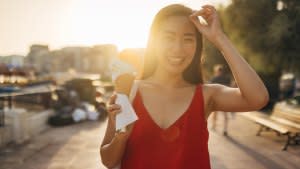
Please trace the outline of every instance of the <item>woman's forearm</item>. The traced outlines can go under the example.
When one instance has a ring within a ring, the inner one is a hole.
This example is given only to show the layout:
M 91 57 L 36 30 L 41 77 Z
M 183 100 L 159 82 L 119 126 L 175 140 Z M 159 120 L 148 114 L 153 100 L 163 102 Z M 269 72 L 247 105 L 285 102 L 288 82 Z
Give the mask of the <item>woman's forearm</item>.
M 106 167 L 111 168 L 112 168 L 119 164 L 121 160 L 125 149 L 128 136 L 123 133 L 116 133 L 115 124 L 115 118 L 109 117 L 108 119 L 106 132 L 101 145 L 100 149 L 100 153 L 102 161 L 102 162 Z
M 120 164 L 126 145 L 126 141 L 127 139 L 121 136 L 115 136 L 109 144 L 102 145 L 100 151 L 101 156 L 103 164 L 107 167 L 110 168 L 112 168 Z
M 226 60 L 229 65 L 234 77 L 237 84 L 240 90 L 242 95 L 247 101 L 250 104 L 254 106 L 260 107 L 264 106 L 267 102 L 269 98 L 269 96 L 266 88 L 262 81 L 255 71 L 252 68 L 244 59 L 239 53 L 235 47 L 232 44 L 228 38 L 224 33 L 222 33 L 216 38 L 215 43 L 214 43 L 224 56 Z

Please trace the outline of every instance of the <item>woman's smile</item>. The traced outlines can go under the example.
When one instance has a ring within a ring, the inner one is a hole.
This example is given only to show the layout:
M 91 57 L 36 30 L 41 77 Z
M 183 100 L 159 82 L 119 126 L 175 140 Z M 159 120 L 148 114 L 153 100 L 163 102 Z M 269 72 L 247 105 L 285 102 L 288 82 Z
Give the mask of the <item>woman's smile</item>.
M 169 63 L 170 64 L 174 66 L 178 66 L 182 64 L 182 62 L 183 64 L 185 59 L 182 57 L 174 57 L 170 56 L 172 57 L 167 57 L 167 59 Z

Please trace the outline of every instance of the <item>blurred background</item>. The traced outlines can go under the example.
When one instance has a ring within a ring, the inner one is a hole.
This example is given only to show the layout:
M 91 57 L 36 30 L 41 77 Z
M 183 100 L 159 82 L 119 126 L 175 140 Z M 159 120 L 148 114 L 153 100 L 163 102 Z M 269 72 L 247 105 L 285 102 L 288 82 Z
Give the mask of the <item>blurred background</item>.
M 94 168 L 102 168 L 98 155 L 98 147 L 103 136 L 106 113 L 106 101 L 113 91 L 114 87 L 111 78 L 112 73 L 111 65 L 116 58 L 132 65 L 137 71 L 141 70 L 143 53 L 146 46 L 149 30 L 152 20 L 160 8 L 172 3 L 181 3 L 196 10 L 207 4 L 216 5 L 224 30 L 241 54 L 258 73 L 267 87 L 270 94 L 270 103 L 258 112 L 270 116 L 276 104 L 283 102 L 287 103 L 282 111 L 293 110 L 293 119 L 300 119 L 300 16 L 300 0 L 187 0 L 183 1 L 169 0 L 152 1 L 128 0 L 0 0 L 0 158 L 1 168 L 43 168 L 67 167 L 76 168 L 73 160 L 93 156 L 94 161 L 83 162 L 81 168 L 92 164 Z M 252 147 L 256 150 L 260 150 L 267 145 L 279 148 L 277 156 L 273 157 L 268 161 L 268 154 L 274 153 L 274 149 L 270 148 L 259 153 L 249 148 L 242 147 L 240 143 L 253 144 L 253 133 L 249 135 L 243 135 L 250 131 L 256 131 L 256 125 L 247 121 L 251 127 L 240 133 L 232 133 L 244 139 L 238 141 L 234 140 L 228 140 L 246 153 L 245 158 L 252 158 L 256 156 L 269 162 L 260 164 L 255 168 L 297 168 L 289 159 L 279 165 L 271 161 L 281 158 L 285 159 L 285 155 L 281 154 L 280 146 L 285 143 L 284 138 L 272 137 L 262 141 L 258 140 Z M 205 79 L 208 83 L 213 75 L 213 66 L 223 64 L 226 74 L 233 80 L 230 70 L 222 55 L 212 44 L 205 40 L 205 44 L 203 66 Z M 211 157 L 214 168 L 234 168 L 229 163 L 235 158 L 223 160 L 218 151 L 226 154 L 230 149 L 214 148 L 220 145 L 215 141 L 211 141 L 212 153 Z M 289 154 L 290 159 L 300 160 L 299 148 L 294 148 L 293 155 Z M 291 120 L 298 126 L 295 138 L 295 144 L 299 143 L 299 129 L 300 121 Z M 239 128 L 244 122 L 236 119 L 231 125 Z M 64 166 L 58 159 L 69 159 L 68 167 Z M 83 149 L 77 150 L 78 143 L 90 152 L 85 155 Z M 213 133 L 211 140 L 224 139 Z M 44 149 L 47 150 L 46 155 L 36 155 Z M 76 152 L 81 152 L 81 156 L 69 157 Z M 86 143 L 87 138 L 93 140 L 91 145 Z M 40 163 L 31 162 L 36 158 L 40 159 Z M 236 153 L 234 157 L 239 158 L 242 154 Z M 17 151 L 25 152 L 21 155 L 16 155 Z M 68 148 L 63 149 L 65 145 L 72 145 Z M 248 164 L 256 163 L 250 160 Z M 54 164 L 51 159 L 56 159 Z M 271 143 L 274 139 L 278 141 Z M 82 123 L 87 121 L 91 123 Z

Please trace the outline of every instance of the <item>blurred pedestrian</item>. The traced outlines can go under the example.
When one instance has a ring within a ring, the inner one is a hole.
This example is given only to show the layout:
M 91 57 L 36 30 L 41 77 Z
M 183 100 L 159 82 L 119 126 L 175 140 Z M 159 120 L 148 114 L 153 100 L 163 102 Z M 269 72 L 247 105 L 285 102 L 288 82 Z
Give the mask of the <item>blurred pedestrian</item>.
M 231 78 L 226 74 L 225 70 L 224 65 L 220 64 L 218 64 L 214 66 L 214 74 L 210 82 L 212 83 L 221 84 L 226 86 L 230 86 L 231 84 Z M 212 125 L 211 129 L 214 130 L 216 130 L 217 118 L 218 114 L 220 114 L 224 117 L 223 130 L 223 135 L 226 136 L 227 136 L 228 132 L 228 123 L 229 119 L 228 118 L 228 112 L 216 111 L 212 113 Z

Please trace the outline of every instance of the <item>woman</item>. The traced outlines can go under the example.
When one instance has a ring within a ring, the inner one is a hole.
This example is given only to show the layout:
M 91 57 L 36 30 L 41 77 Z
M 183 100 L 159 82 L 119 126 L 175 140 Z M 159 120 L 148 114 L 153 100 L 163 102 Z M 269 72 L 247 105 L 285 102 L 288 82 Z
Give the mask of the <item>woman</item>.
M 109 116 L 107 130 L 100 151 L 103 164 L 110 169 L 119 165 L 123 169 L 140 169 L 145 168 L 158 169 L 162 168 L 173 169 L 188 169 L 193 168 L 210 169 L 210 165 L 208 149 L 208 133 L 206 120 L 213 111 L 233 112 L 250 111 L 262 108 L 268 101 L 268 93 L 260 78 L 241 56 L 222 31 L 217 13 L 213 6 L 205 5 L 198 12 L 184 6 L 176 4 L 161 9 L 156 16 L 152 24 L 145 56 L 145 63 L 142 77 L 138 85 L 138 89 L 133 101 L 133 106 L 139 118 L 134 124 L 129 125 L 125 132 L 115 132 L 115 115 L 120 112 L 121 107 L 115 103 L 116 95 L 111 97 L 108 108 Z M 223 54 L 230 67 L 239 88 L 231 88 L 217 84 L 203 84 L 200 66 L 202 47 L 202 35 L 212 42 Z M 198 16 L 203 17 L 207 24 L 199 21 Z

